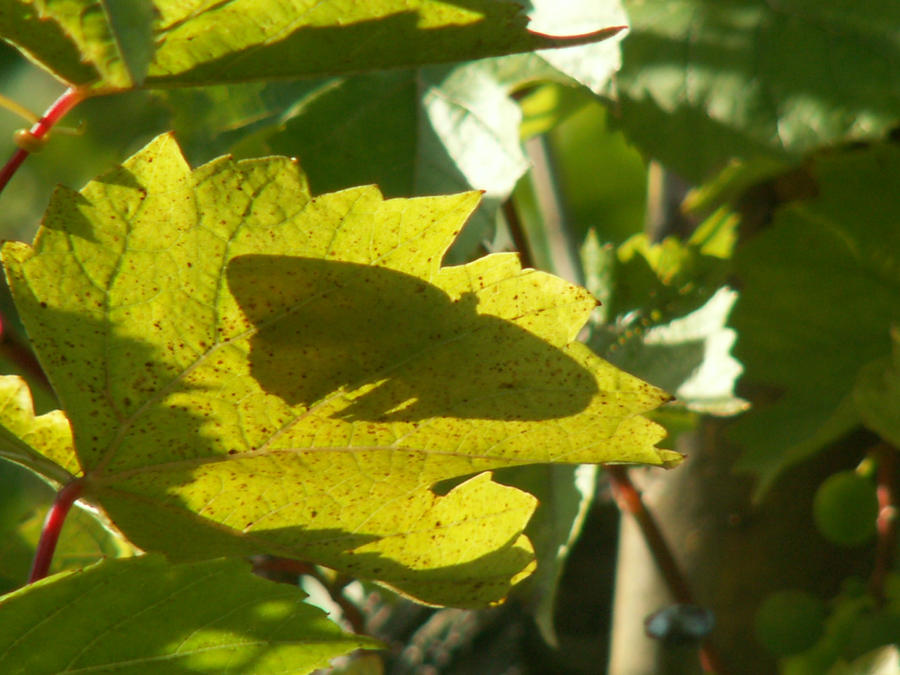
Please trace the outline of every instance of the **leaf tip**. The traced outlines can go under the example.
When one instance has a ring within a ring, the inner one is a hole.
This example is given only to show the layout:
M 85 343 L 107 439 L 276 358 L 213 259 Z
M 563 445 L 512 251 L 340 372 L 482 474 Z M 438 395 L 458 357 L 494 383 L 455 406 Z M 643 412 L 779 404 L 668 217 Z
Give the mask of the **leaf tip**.
M 658 451 L 661 462 L 660 466 L 665 469 L 671 469 L 677 467 L 685 460 L 687 456 L 675 451 L 661 449 Z

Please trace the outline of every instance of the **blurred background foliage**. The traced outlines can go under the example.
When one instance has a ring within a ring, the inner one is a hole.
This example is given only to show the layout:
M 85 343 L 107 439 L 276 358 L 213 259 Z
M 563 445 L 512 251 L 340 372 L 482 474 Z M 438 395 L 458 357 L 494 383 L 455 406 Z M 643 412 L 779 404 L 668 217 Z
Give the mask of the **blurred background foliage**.
M 172 128 L 193 166 L 229 151 L 239 157 L 285 154 L 298 157 L 316 193 L 376 182 L 388 197 L 482 189 L 485 202 L 446 261 L 454 264 L 495 250 L 518 249 L 526 263 L 583 283 L 602 303 L 581 337 L 606 359 L 676 394 L 679 400 L 656 414 L 690 460 L 673 474 L 634 472 L 702 603 L 716 613 L 715 639 L 731 673 L 900 673 L 900 581 L 890 509 L 898 475 L 897 446 L 900 441 L 900 225 L 900 6 L 890 0 L 864 4 L 685 0 L 627 0 L 630 32 L 621 44 L 621 68 L 610 82 L 603 76 L 619 67 L 618 40 L 573 60 L 536 54 L 323 79 L 131 92 L 88 100 L 71 113 L 43 151 L 28 159 L 2 197 L 0 237 L 31 240 L 55 183 L 77 187 L 134 152 L 156 134 Z M 542 565 L 529 586 L 504 607 L 477 613 L 415 606 L 358 583 L 346 588 L 373 634 L 392 645 L 386 657 L 367 655 L 342 666 L 353 673 L 654 673 L 699 671 L 694 652 L 674 650 L 643 635 L 643 617 L 672 602 L 646 555 L 630 544 L 627 520 L 621 527 L 602 472 L 593 467 L 528 467 L 498 473 L 499 479 L 532 491 L 543 503 L 529 529 Z M 0 591 L 22 584 L 51 490 L 11 464 L 0 465 Z M 7 46 L 0 49 L 0 93 L 39 112 L 61 93 L 59 83 Z M 89 514 L 77 510 L 65 528 L 56 569 L 132 551 Z M 19 358 L 27 343 L 4 288 L 2 366 L 29 379 L 39 413 L 54 408 L 53 392 Z M 12 130 L 29 125 L 0 108 L 0 156 L 12 154 Z M 340 618 L 342 611 L 306 577 L 307 590 Z M 607 2 L 606 15 L 621 16 L 624 8 Z

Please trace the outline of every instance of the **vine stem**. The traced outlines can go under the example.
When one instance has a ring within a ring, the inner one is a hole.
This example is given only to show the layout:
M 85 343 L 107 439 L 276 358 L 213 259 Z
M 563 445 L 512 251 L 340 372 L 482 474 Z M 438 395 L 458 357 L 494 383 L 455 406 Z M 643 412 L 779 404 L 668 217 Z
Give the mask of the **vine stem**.
M 41 140 L 45 139 L 52 128 L 76 105 L 87 97 L 86 91 L 73 87 L 68 89 L 49 107 L 45 113 L 30 129 L 29 133 L 34 139 Z M 0 171 L 0 192 L 1 192 L 30 153 L 20 146 Z
M 603 465 L 611 484 L 615 500 L 621 511 L 630 514 L 636 521 L 653 558 L 671 594 L 679 604 L 697 605 L 689 584 L 674 556 L 654 516 L 644 503 L 641 493 L 634 485 L 629 477 L 627 468 L 619 465 Z M 704 672 L 722 675 L 726 672 L 720 657 L 707 639 L 699 648 L 700 661 Z
M 52 560 L 65 519 L 72 505 L 82 493 L 83 483 L 81 479 L 76 479 L 60 489 L 46 517 L 36 551 L 28 583 L 32 583 L 46 577 Z

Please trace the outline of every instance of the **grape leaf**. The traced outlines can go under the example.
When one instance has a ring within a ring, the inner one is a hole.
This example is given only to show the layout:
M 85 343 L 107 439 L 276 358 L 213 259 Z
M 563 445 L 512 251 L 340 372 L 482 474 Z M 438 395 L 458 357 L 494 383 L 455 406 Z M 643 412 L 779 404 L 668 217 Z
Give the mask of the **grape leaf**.
M 728 0 L 712 3 L 696 0 L 653 2 L 630 0 L 625 3 L 631 23 L 629 36 L 623 42 L 623 65 L 617 77 L 619 119 L 632 141 L 685 177 L 698 183 L 732 157 L 795 158 L 813 149 L 854 140 L 880 138 L 896 124 L 900 95 L 900 44 L 896 29 L 900 22 L 900 5 L 892 0 L 882 0 L 862 5 L 833 0 L 811 3 L 804 0 L 787 0 L 775 3 L 752 0 Z
M 137 558 L 105 561 L 74 573 L 61 573 L 0 598 L 0 670 L 5 673 L 119 672 L 124 673 L 305 673 L 328 665 L 329 660 L 358 648 L 378 648 L 378 643 L 367 637 L 343 633 L 322 611 L 302 602 L 304 593 L 291 585 L 271 583 L 251 574 L 247 563 L 224 559 L 172 566 L 160 556 L 144 556 Z
M 121 89 L 136 86 L 165 87 L 318 76 L 462 60 L 594 42 L 614 35 L 620 28 L 606 29 L 593 34 L 560 39 L 529 31 L 523 9 L 515 3 L 479 0 L 453 4 L 423 0 L 383 0 L 363 3 L 299 0 L 285 2 L 246 0 L 223 2 L 212 0 L 141 2 L 139 7 L 111 0 L 80 0 L 48 2 L 38 6 L 24 0 L 5 0 L 0 7 L 0 36 L 15 44 L 57 77 L 72 85 Z M 152 43 L 148 45 L 148 25 L 152 20 Z
M 865 418 L 853 400 L 852 393 L 859 374 L 866 365 L 891 354 L 890 327 L 900 321 L 900 265 L 896 254 L 900 249 L 900 217 L 896 197 L 900 189 L 900 149 L 887 145 L 820 158 L 811 166 L 820 194 L 815 198 L 791 203 L 777 211 L 772 226 L 738 249 L 735 262 L 743 289 L 732 316 L 732 324 L 739 333 L 735 356 L 744 364 L 746 380 L 772 388 L 780 395 L 776 403 L 750 412 L 733 427 L 733 435 L 746 449 L 739 465 L 759 475 L 759 494 L 765 490 L 784 468 L 804 459 Z
M 386 201 L 370 186 L 311 198 L 302 175 L 290 159 L 217 160 L 191 172 L 171 136 L 162 136 L 118 168 L 90 183 L 80 193 L 58 188 L 33 246 L 8 242 L 2 251 L 13 295 L 38 355 L 71 421 L 87 499 L 97 500 L 134 544 L 181 559 L 264 552 L 322 563 L 357 577 L 375 579 L 423 601 L 474 607 L 497 601 L 532 568 L 530 543 L 520 534 L 535 505 L 531 495 L 492 482 L 486 470 L 532 463 L 638 462 L 671 466 L 680 455 L 653 447 L 664 432 L 640 415 L 669 399 L 667 394 L 610 366 L 573 340 L 596 303 L 587 292 L 545 273 L 521 269 L 514 254 L 497 254 L 460 267 L 440 267 L 441 257 L 478 201 L 478 194 Z M 477 474 L 442 495 L 429 489 L 435 482 Z

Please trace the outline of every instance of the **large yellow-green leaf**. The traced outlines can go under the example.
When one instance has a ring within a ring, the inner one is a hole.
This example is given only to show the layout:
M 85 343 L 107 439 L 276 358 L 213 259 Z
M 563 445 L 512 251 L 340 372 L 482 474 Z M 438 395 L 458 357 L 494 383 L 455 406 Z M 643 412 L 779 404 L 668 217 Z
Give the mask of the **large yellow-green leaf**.
M 45 0 L 39 3 L 22 0 L 0 0 L 0 36 L 17 45 L 56 76 L 71 84 L 123 88 L 140 85 L 176 86 L 329 75 L 394 67 L 448 62 L 592 42 L 614 35 L 617 29 L 571 39 L 553 38 L 526 30 L 528 20 L 519 4 L 490 0 L 477 0 L 459 3 L 430 0 L 374 0 L 350 3 L 343 0 L 188 0 Z
M 533 567 L 530 543 L 520 534 L 534 507 L 533 496 L 490 481 L 490 468 L 535 463 L 639 462 L 669 466 L 679 456 L 654 448 L 663 431 L 640 415 L 667 400 L 667 394 L 608 365 L 574 339 L 596 303 L 586 291 L 542 272 L 521 269 L 514 254 L 492 255 L 465 266 L 441 268 L 441 257 L 479 200 L 478 194 L 387 201 L 371 186 L 311 198 L 296 164 L 284 157 L 234 162 L 226 157 L 191 171 L 171 137 L 162 136 L 117 169 L 75 193 L 61 187 L 55 194 L 33 247 L 12 242 L 4 247 L 4 260 L 15 299 L 36 350 L 71 420 L 88 498 L 98 501 L 136 545 L 183 558 L 261 551 L 309 560 L 390 585 L 425 602 L 474 606 L 498 600 Z M 475 475 L 442 494 L 431 489 L 438 482 Z
M 7 674 L 114 673 L 243 673 L 259 675 L 302 674 L 328 665 L 329 660 L 358 648 L 373 649 L 380 645 L 370 638 L 345 633 L 327 618 L 322 611 L 303 602 L 304 594 L 293 586 L 268 582 L 251 574 L 248 564 L 231 560 L 216 560 L 173 566 L 157 555 L 129 559 L 105 561 L 75 573 L 59 574 L 0 598 L 0 672 Z

